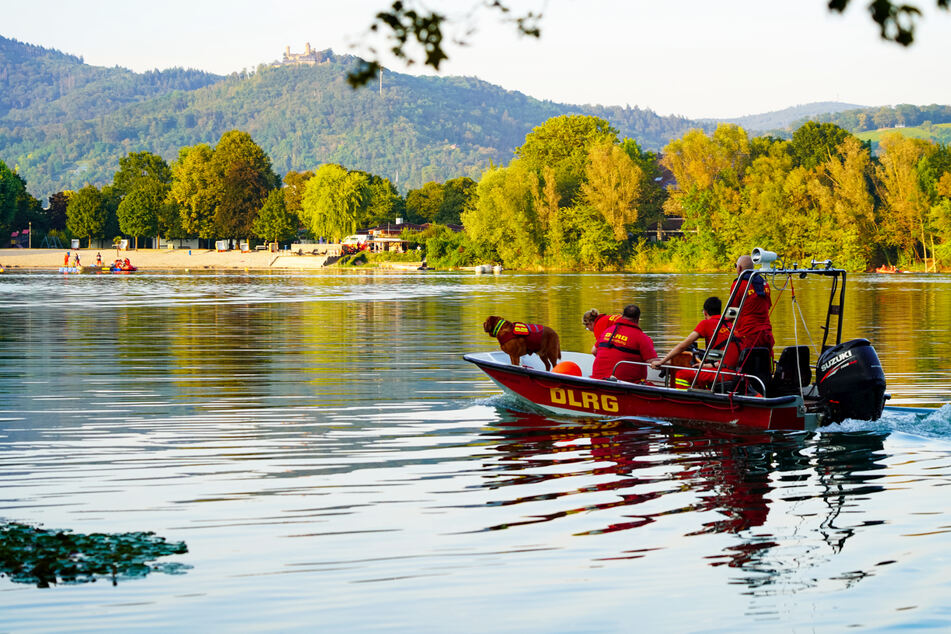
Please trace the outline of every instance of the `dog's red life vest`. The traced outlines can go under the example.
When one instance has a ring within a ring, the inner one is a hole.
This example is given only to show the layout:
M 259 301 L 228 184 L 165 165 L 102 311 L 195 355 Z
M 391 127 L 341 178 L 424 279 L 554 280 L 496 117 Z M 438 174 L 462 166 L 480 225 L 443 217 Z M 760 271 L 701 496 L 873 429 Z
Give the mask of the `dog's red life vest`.
M 540 350 L 542 342 L 542 334 L 543 326 L 539 324 L 527 324 L 519 322 L 511 322 L 513 327 L 511 331 L 504 333 L 499 332 L 505 323 L 510 323 L 505 320 L 500 320 L 496 325 L 494 334 L 497 338 L 500 344 L 503 345 L 516 337 L 524 337 L 526 345 L 527 352 L 536 352 Z

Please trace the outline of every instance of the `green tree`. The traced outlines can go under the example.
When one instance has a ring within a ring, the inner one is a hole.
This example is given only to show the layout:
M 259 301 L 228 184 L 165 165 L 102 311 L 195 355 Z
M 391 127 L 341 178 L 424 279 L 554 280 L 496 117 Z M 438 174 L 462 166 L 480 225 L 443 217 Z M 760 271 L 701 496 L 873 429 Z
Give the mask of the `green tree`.
M 26 183 L 18 174 L 10 170 L 4 162 L 0 161 L 0 237 L 6 238 L 14 231 L 27 228 L 30 222 L 39 222 L 43 220 L 42 210 L 39 202 L 27 192 Z
M 67 208 L 70 191 L 62 191 L 50 195 L 48 199 L 48 206 L 45 211 L 46 221 L 46 228 L 49 230 L 57 230 L 62 231 L 66 229 Z
M 559 206 L 560 198 L 556 189 L 554 173 L 550 167 L 544 167 L 540 178 L 533 179 L 533 198 L 535 202 L 535 209 L 546 246 L 546 263 L 557 268 L 569 268 L 576 263 L 576 259 L 569 257 L 569 251 L 568 238 L 565 220 L 566 210 Z M 473 203 L 478 199 L 474 196 Z
M 881 152 L 875 172 L 877 186 L 882 203 L 881 236 L 884 243 L 898 248 L 907 261 L 917 260 L 920 252 L 921 259 L 927 257 L 928 213 L 930 206 L 926 192 L 922 190 L 917 168 L 920 161 L 934 152 L 936 148 L 934 144 L 924 140 L 908 138 L 898 133 L 892 133 L 883 137 L 880 144 Z
M 103 204 L 105 211 L 105 225 L 101 237 L 116 236 L 121 232 L 118 220 L 118 207 L 122 199 L 119 191 L 112 185 L 104 185 L 101 190 L 101 195 Z
M 302 200 L 305 184 L 314 174 L 312 170 L 301 172 L 290 170 L 285 175 L 283 179 L 284 185 L 283 190 L 285 207 L 286 211 L 294 216 L 296 222 L 299 222 L 300 215 L 302 207 Z
M 397 217 L 401 217 L 405 212 L 405 202 L 389 179 L 376 175 L 363 173 L 366 177 L 367 195 L 363 205 L 358 223 L 363 228 L 381 225 L 394 222 Z
M 406 197 L 406 210 L 410 221 L 416 223 L 428 223 L 435 222 L 445 198 L 444 186 L 439 183 L 431 181 L 419 188 L 410 190 Z
M 171 200 L 177 204 L 181 215 L 181 226 L 187 235 L 193 235 L 203 239 L 215 238 L 214 216 L 220 185 L 216 178 L 212 165 L 213 149 L 204 143 L 194 146 L 181 148 L 177 160 L 172 167 L 173 179 L 169 195 Z
M 13 223 L 17 210 L 17 199 L 20 186 L 17 175 L 8 168 L 4 162 L 0 161 L 0 238 L 5 238 L 10 235 Z
M 232 130 L 223 134 L 215 148 L 211 160 L 212 169 L 218 183 L 214 220 L 216 229 L 223 236 L 237 238 L 250 235 L 254 218 L 263 205 L 270 191 L 279 186 L 279 179 L 272 169 L 270 159 L 254 142 L 248 133 L 237 130 Z
M 102 237 L 107 221 L 107 210 L 101 193 L 95 186 L 87 185 L 70 196 L 67 208 L 67 229 L 72 235 L 87 237 L 89 246 L 93 237 Z
M 581 189 L 584 201 L 594 210 L 598 212 L 612 229 L 615 240 L 626 241 L 638 217 L 637 205 L 642 194 L 644 177 L 643 171 L 620 146 L 608 143 L 601 143 L 590 146 L 589 159 Z
M 461 214 L 471 203 L 476 194 L 477 185 L 473 179 L 466 177 L 460 177 L 445 181 L 443 188 L 443 200 L 434 219 L 436 223 L 457 225 L 461 224 Z
M 730 124 L 720 124 L 711 137 L 698 130 L 691 130 L 681 138 L 673 141 L 664 149 L 661 164 L 672 172 L 678 184 L 664 204 L 665 213 L 685 218 L 684 229 L 695 233 L 688 238 L 695 245 L 690 249 L 698 258 L 693 265 L 708 267 L 710 263 L 727 261 L 748 250 L 749 246 L 739 244 L 738 236 L 745 230 L 740 219 L 743 202 L 742 179 L 750 163 L 751 150 L 747 135 L 740 127 Z
M 134 238 L 136 250 L 140 236 L 152 236 L 169 227 L 169 214 L 164 210 L 172 179 L 172 170 L 163 158 L 151 152 L 131 152 L 119 160 L 119 170 L 114 174 L 111 193 L 118 199 L 115 210 L 119 231 Z M 181 222 L 170 225 L 174 227 Z
M 467 237 L 484 253 L 496 252 L 504 266 L 515 268 L 536 268 L 543 263 L 543 232 L 536 214 L 533 193 L 538 187 L 538 178 L 519 161 L 513 161 L 509 167 L 490 170 L 484 173 L 479 183 L 476 201 L 473 207 L 461 214 Z
M 182 225 L 182 212 L 181 208 L 170 196 L 166 195 L 165 199 L 158 212 L 157 219 L 157 233 L 166 240 L 183 240 L 189 236 Z
M 932 202 L 941 195 L 938 191 L 940 179 L 946 174 L 951 173 L 951 144 L 936 143 L 933 153 L 926 156 L 920 161 L 917 170 L 922 190 L 926 193 Z
M 936 190 L 937 195 L 929 213 L 929 218 L 939 239 L 939 243 L 933 250 L 934 257 L 944 266 L 951 264 L 951 170 L 942 174 L 937 183 Z
M 426 251 L 426 262 L 428 266 L 440 268 L 449 268 L 475 265 L 494 259 L 493 255 L 487 255 L 481 252 L 471 241 L 465 233 L 455 232 L 443 225 L 433 224 L 427 232 L 428 236 L 425 241 Z
M 597 117 L 574 115 L 566 115 L 552 118 L 534 129 L 526 136 L 524 144 L 516 150 L 516 154 L 521 160 L 524 168 L 540 174 L 545 167 L 552 168 L 562 207 L 570 204 L 578 194 L 585 172 L 591 146 L 606 143 L 617 144 L 617 131 L 606 121 Z
M 297 228 L 296 218 L 287 211 L 284 192 L 277 190 L 272 190 L 259 213 L 253 223 L 252 228 L 254 235 L 268 242 L 283 242 L 291 240 L 296 234 Z
M 854 270 L 865 270 L 871 263 L 876 235 L 874 199 L 869 188 L 872 175 L 871 157 L 866 145 L 853 136 L 848 136 L 838 147 L 834 156 L 820 166 L 824 177 L 823 181 L 829 183 L 829 197 L 821 203 L 829 222 L 828 233 L 832 236 L 834 252 L 840 260 L 836 264 Z
M 820 123 L 813 121 L 808 121 L 800 127 L 793 133 L 791 147 L 794 156 L 799 164 L 808 169 L 812 169 L 832 158 L 843 141 L 852 135 L 847 131 L 832 123 Z
M 645 226 L 660 221 L 664 217 L 663 206 L 668 194 L 663 184 L 663 173 L 659 161 L 659 156 L 655 153 L 642 150 L 636 140 L 627 138 L 621 141 L 620 146 L 636 165 L 641 169 L 643 176 L 641 191 L 637 205 L 639 218 Z
M 567 238 L 564 259 L 571 268 L 579 268 L 583 270 L 603 270 L 619 264 L 626 240 L 622 241 L 615 238 L 614 230 L 599 211 L 586 204 L 582 204 L 571 207 L 559 209 L 562 216 L 562 222 Z
M 165 204 L 166 188 L 163 184 L 156 182 L 139 182 L 122 200 L 117 207 L 117 217 L 121 233 L 134 237 L 134 245 L 137 250 L 139 236 L 155 236 L 158 230 L 158 221 L 162 208 Z
M 156 183 L 167 185 L 172 181 L 172 173 L 170 167 L 164 159 L 152 153 L 143 151 L 130 153 L 119 159 L 119 169 L 113 177 L 113 185 L 120 196 L 124 196 L 139 188 L 150 187 Z

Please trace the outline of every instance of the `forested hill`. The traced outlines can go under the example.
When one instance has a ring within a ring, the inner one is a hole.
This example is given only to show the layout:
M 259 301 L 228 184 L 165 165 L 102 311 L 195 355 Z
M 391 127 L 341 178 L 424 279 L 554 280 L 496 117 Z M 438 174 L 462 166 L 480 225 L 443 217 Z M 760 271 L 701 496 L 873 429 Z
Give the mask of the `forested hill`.
M 172 161 L 182 146 L 216 142 L 228 129 L 246 130 L 269 155 L 277 172 L 311 169 L 329 161 L 389 177 L 403 189 L 465 175 L 476 177 L 490 164 L 506 164 L 531 129 L 557 114 L 581 113 L 599 115 L 647 149 L 656 150 L 698 124 L 684 118 L 660 116 L 638 108 L 575 106 L 537 100 L 472 78 L 418 77 L 385 71 L 381 96 L 377 82 L 354 92 L 344 79 L 355 58 L 331 55 L 332 62 L 316 66 L 261 67 L 254 73 L 219 77 L 195 71 L 176 70 L 139 74 L 119 68 L 108 69 L 89 66 L 76 57 L 0 38 L 0 77 L 12 88 L 0 96 L 0 158 L 26 178 L 31 193 L 42 198 L 57 191 L 110 182 L 120 157 L 131 151 L 152 151 Z
M 176 90 L 193 90 L 221 80 L 219 76 L 195 70 L 172 69 L 138 74 L 123 68 L 106 68 L 87 65 L 79 57 L 5 38 L 0 36 L 0 119 L 5 129 L 20 125 L 31 126 L 93 118 L 109 114 L 123 106 Z
M 308 170 L 329 162 L 387 177 L 404 191 L 430 181 L 443 181 L 462 176 L 477 178 L 488 165 L 506 165 L 529 131 L 555 115 L 584 114 L 601 117 L 645 149 L 658 151 L 693 127 L 713 131 L 717 121 L 662 116 L 640 108 L 571 105 L 542 101 L 468 77 L 420 77 L 384 71 L 382 95 L 377 82 L 355 91 L 348 86 L 345 76 L 357 60 L 325 51 L 320 56 L 329 62 L 314 66 L 261 66 L 254 72 L 219 76 L 194 70 L 175 69 L 143 73 L 87 65 L 78 57 L 0 37 L 0 160 L 24 177 L 32 194 L 42 199 L 61 190 L 77 190 L 87 183 L 101 185 L 111 181 L 120 157 L 135 151 L 150 151 L 172 162 L 182 147 L 203 143 L 214 145 L 227 130 L 243 129 L 269 156 L 277 173 Z M 862 109 L 833 114 L 848 104 L 809 104 L 774 113 L 732 119 L 754 135 L 768 131 L 786 137 L 807 118 L 833 121 L 854 132 L 884 122 L 913 126 L 919 118 L 937 124 L 951 120 L 947 106 Z

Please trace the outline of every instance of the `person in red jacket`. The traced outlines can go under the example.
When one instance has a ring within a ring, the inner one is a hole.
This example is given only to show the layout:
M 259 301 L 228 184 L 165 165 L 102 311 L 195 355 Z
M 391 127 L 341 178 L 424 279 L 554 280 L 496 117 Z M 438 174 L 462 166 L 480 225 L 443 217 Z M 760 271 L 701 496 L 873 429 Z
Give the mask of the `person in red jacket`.
M 735 339 L 728 344 L 732 322 L 728 317 L 720 324 L 721 300 L 713 295 L 705 301 L 703 307 L 704 318 L 684 340 L 679 343 L 664 357 L 655 361 L 651 365 L 657 368 L 670 362 L 702 336 L 708 349 L 717 354 L 708 354 L 706 362 L 695 384 L 692 379 L 698 370 L 688 369 L 674 371 L 675 385 L 679 388 L 687 388 L 693 383 L 695 387 L 709 387 L 713 382 L 718 367 L 723 368 L 720 373 L 720 380 L 727 380 L 733 373 L 723 371 L 735 369 L 741 348 Z
M 742 300 L 742 310 L 735 324 L 735 335 L 739 340 L 741 348 L 763 347 L 768 349 L 772 359 L 774 342 L 770 319 L 771 300 L 770 287 L 763 275 L 753 275 L 753 260 L 748 254 L 739 258 L 736 265 L 737 277 L 731 286 L 731 295 L 739 282 L 741 288 L 733 297 L 730 307 L 739 307 Z
M 647 377 L 647 366 L 641 364 L 651 362 L 657 358 L 651 338 L 642 331 L 639 325 L 640 310 L 638 306 L 632 304 L 625 307 L 620 318 L 603 330 L 596 346 L 596 353 L 591 378 L 604 379 L 613 376 L 620 380 L 631 382 L 641 382 Z M 617 367 L 620 361 L 634 361 L 638 364 L 625 363 Z
M 605 328 L 615 323 L 622 316 L 619 314 L 600 314 L 597 309 L 592 309 L 583 314 L 583 324 L 585 328 L 593 333 L 595 338 L 595 343 L 592 347 L 591 354 L 596 354 L 598 341 Z

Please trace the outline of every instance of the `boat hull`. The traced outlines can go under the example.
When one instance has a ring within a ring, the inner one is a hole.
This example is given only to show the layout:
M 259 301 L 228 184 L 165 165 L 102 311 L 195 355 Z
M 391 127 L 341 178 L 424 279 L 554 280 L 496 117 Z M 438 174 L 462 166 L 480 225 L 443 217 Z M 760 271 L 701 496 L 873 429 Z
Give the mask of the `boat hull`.
M 795 395 L 770 398 L 714 393 L 701 390 L 681 390 L 665 387 L 661 378 L 654 372 L 644 384 L 601 380 L 547 372 L 530 356 L 522 357 L 522 366 L 512 366 L 504 353 L 491 352 L 465 355 L 465 359 L 480 368 L 504 391 L 548 412 L 561 416 L 581 417 L 638 417 L 677 421 L 703 422 L 765 430 L 808 430 L 816 427 L 817 417 L 805 411 L 801 397 Z M 585 375 L 590 373 L 591 355 L 563 352 L 562 359 L 577 362 Z

